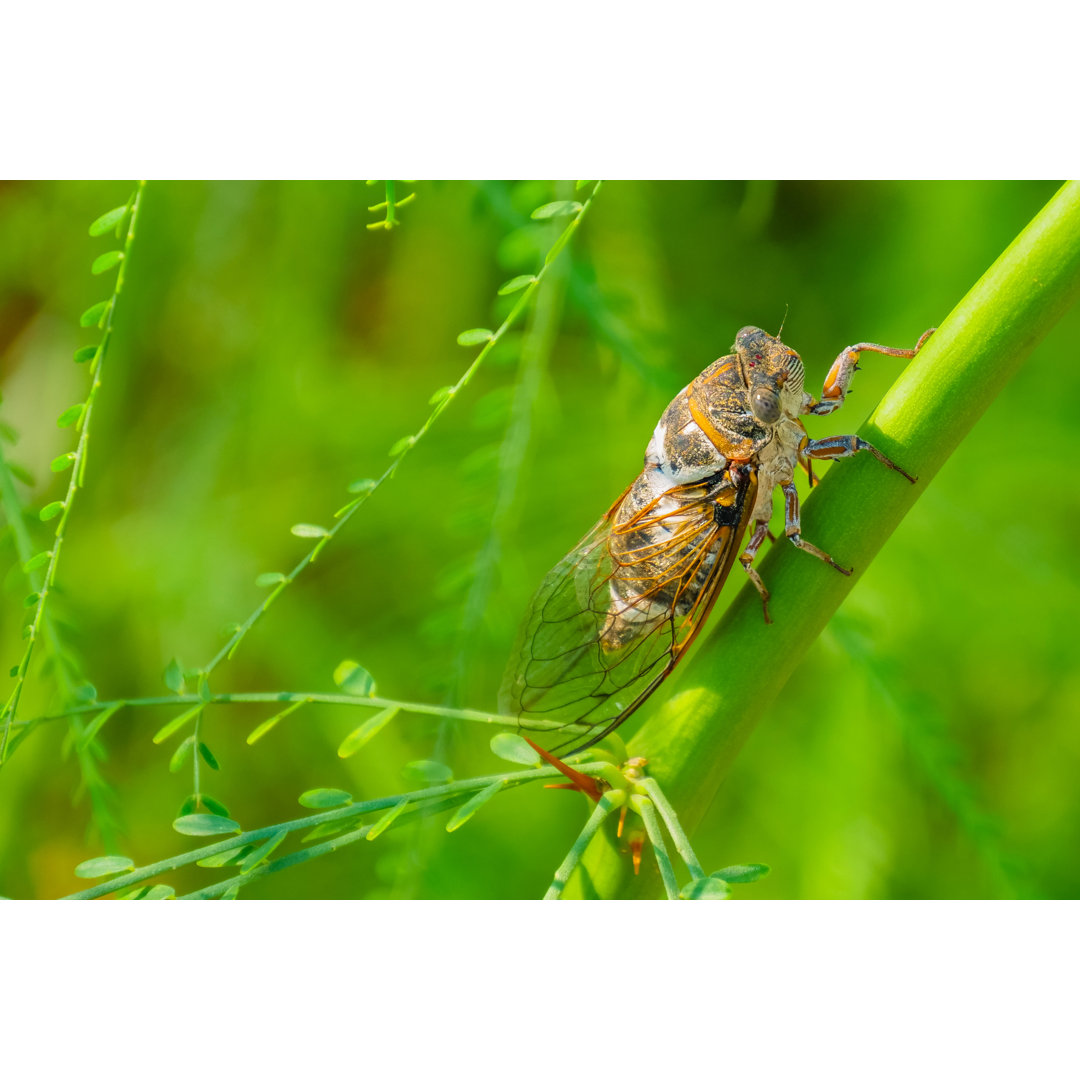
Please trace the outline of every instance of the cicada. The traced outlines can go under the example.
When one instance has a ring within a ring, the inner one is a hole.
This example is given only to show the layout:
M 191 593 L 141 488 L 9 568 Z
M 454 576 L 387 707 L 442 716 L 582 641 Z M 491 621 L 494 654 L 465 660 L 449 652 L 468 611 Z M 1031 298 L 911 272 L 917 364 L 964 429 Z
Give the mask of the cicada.
M 911 350 L 864 343 L 846 347 L 831 365 L 819 400 L 804 391 L 804 366 L 797 351 L 757 327 L 743 327 L 736 336 L 733 352 L 715 361 L 677 395 L 661 416 L 646 450 L 642 471 L 584 538 L 547 575 L 531 602 L 500 692 L 500 711 L 517 716 L 524 728 L 568 728 L 572 736 L 555 748 L 567 754 L 594 745 L 626 720 L 669 675 L 701 629 L 737 558 L 760 595 L 767 623 L 769 592 L 752 563 L 769 533 L 774 487 L 784 494 L 784 530 L 789 542 L 844 574 L 852 573 L 802 536 L 794 472 L 800 466 L 812 476 L 813 460 L 842 458 L 866 451 L 913 483 L 915 479 L 875 447 L 853 434 L 809 439 L 800 417 L 830 414 L 842 405 L 862 352 L 912 359 L 934 330 L 928 330 Z

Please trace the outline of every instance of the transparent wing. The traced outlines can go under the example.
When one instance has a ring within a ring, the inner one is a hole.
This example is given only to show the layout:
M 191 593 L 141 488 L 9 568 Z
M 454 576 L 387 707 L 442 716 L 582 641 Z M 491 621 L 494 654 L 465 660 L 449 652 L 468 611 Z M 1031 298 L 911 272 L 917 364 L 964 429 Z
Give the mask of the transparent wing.
M 737 553 L 753 503 L 754 473 L 747 469 L 709 482 L 677 488 L 647 503 L 639 497 L 640 483 L 632 486 L 583 540 L 550 571 L 532 600 L 500 692 L 500 711 L 520 718 L 523 728 L 560 731 L 563 738 L 557 750 L 582 749 L 604 737 L 636 709 L 670 672 L 705 619 Z

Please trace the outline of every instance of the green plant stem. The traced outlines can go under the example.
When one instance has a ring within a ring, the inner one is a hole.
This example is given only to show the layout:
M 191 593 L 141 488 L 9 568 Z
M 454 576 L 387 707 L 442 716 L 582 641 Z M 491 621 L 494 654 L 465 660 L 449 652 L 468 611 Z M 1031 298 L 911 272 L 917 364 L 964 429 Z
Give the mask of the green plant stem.
M 435 405 L 433 410 L 419 430 L 405 441 L 386 470 L 367 489 L 336 512 L 337 523 L 322 536 L 286 577 L 276 585 L 265 599 L 234 632 L 229 639 L 203 670 L 207 676 L 225 659 L 231 659 L 245 636 L 267 611 L 280 594 L 317 556 L 375 491 L 393 477 L 402 462 L 423 438 L 453 400 L 471 381 L 491 351 L 516 321 L 527 306 L 557 257 L 584 220 L 603 183 L 597 182 L 589 198 L 562 231 L 547 253 L 532 282 L 522 290 L 516 302 L 499 327 L 485 343 L 471 364 L 457 381 Z
M 673 867 L 665 845 L 659 817 L 652 801 L 641 795 L 631 795 L 631 807 L 642 817 L 646 831 L 652 845 L 654 855 L 667 898 L 671 900 L 678 899 L 679 889 Z
M 757 592 L 748 584 L 675 678 L 674 693 L 646 721 L 629 745 L 630 754 L 644 756 L 689 831 L 701 820 L 727 770 L 752 729 L 867 566 L 962 439 L 1048 331 L 1080 296 L 1080 182 L 1065 184 L 954 309 L 886 395 L 859 434 L 919 477 L 913 486 L 866 454 L 835 465 L 804 504 L 803 535 L 856 571 L 848 579 L 786 543 L 777 543 L 759 568 L 772 597 L 770 608 L 775 625 L 764 625 Z M 605 846 L 595 843 L 583 862 L 592 886 L 601 897 L 640 895 L 642 890 Z
M 545 900 L 559 899 L 571 875 L 580 862 L 591 840 L 605 819 L 625 801 L 626 793 L 621 791 L 612 791 L 604 794 L 596 805 L 580 834 L 556 872 L 552 882 L 544 896 Z
M 308 692 L 248 692 L 212 694 L 206 704 L 222 705 L 247 703 L 296 704 L 316 703 L 375 709 L 395 708 L 405 713 L 446 717 L 513 728 L 541 731 L 551 730 L 588 732 L 588 728 L 562 724 L 557 721 L 531 720 L 523 724 L 519 718 L 475 710 L 450 708 L 431 704 L 401 701 L 379 697 L 361 697 L 339 694 Z M 54 714 L 15 723 L 16 728 L 109 710 L 171 705 L 195 705 L 205 702 L 196 694 L 169 695 L 120 699 L 76 706 Z
M 0 737 L 0 767 L 5 763 L 10 728 L 15 718 L 36 642 L 41 630 L 49 594 L 55 581 L 68 520 L 78 491 L 84 484 L 93 408 L 101 383 L 102 366 L 111 340 L 116 306 L 123 288 L 125 272 L 136 235 L 136 228 L 145 180 L 141 181 L 132 199 L 124 248 L 112 294 L 104 314 L 103 335 L 94 358 L 90 363 L 91 385 L 78 425 L 80 433 L 70 470 L 70 478 L 45 571 L 42 586 L 37 598 L 23 657 L 17 666 L 14 687 L 3 709 L 3 733 Z
M 250 845 L 258 845 L 281 831 L 292 832 L 391 808 L 404 800 L 414 801 L 419 809 L 430 808 L 434 804 L 442 804 L 443 800 L 464 801 L 476 792 L 499 781 L 506 790 L 539 780 L 560 778 L 562 774 L 550 765 L 537 768 L 458 781 L 413 792 L 392 795 L 333 809 L 253 830 L 131 870 L 114 878 L 65 897 L 65 899 L 93 899 L 126 889 L 143 881 L 218 854 Z M 592 775 L 600 775 L 611 766 L 603 761 L 574 766 L 580 771 Z

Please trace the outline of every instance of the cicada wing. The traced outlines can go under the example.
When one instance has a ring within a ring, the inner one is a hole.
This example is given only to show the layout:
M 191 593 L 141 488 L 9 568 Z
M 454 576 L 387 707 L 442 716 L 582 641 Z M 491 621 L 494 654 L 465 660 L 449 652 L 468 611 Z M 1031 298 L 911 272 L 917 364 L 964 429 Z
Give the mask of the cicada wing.
M 500 693 L 500 711 L 520 718 L 523 727 L 538 730 L 560 728 L 566 738 L 559 748 L 575 744 L 578 749 L 599 740 L 632 712 L 669 673 L 703 619 L 732 563 L 745 527 L 749 504 L 745 477 L 725 483 L 675 489 L 632 512 L 633 485 L 583 540 L 548 573 L 533 599 L 521 629 Z M 717 514 L 717 492 L 724 498 L 725 514 Z

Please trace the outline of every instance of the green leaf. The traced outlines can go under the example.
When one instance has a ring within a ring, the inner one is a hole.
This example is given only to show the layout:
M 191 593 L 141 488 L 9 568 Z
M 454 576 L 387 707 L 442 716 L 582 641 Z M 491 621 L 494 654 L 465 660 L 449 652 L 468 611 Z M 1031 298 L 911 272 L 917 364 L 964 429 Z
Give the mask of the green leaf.
M 180 817 L 173 821 L 172 826 L 175 831 L 184 835 L 195 836 L 205 836 L 218 835 L 242 832 L 241 826 L 236 822 L 226 817 L 213 814 L 194 813 Z
M 164 672 L 163 676 L 166 687 L 176 694 L 182 694 L 184 690 L 184 680 L 181 666 L 177 659 L 171 659 Z
M 368 841 L 373 841 L 387 829 L 406 810 L 410 800 L 406 797 L 392 807 L 373 825 L 365 836 Z
M 28 470 L 22 466 L 14 462 L 8 462 L 8 470 L 13 476 L 24 484 L 29 487 L 35 486 L 35 480 Z
M 111 300 L 96 303 L 82 313 L 79 320 L 81 326 L 85 328 L 100 326 L 104 316 L 111 304 Z
M 380 711 L 366 720 L 349 734 L 341 743 L 337 752 L 340 758 L 347 758 L 355 754 L 364 746 L 396 716 L 400 710 L 396 705 Z
M 98 217 L 89 227 L 89 235 L 95 237 L 103 235 L 115 227 L 125 215 L 128 209 L 128 203 L 117 207 Z
M 353 797 L 347 792 L 340 789 L 326 788 L 317 788 L 305 792 L 297 799 L 301 806 L 312 809 L 330 809 L 350 805 Z
M 174 717 L 156 732 L 152 740 L 155 744 L 159 744 L 174 734 L 187 723 L 192 721 L 202 710 L 205 706 L 201 703 Z
M 82 737 L 81 746 L 88 746 L 94 739 L 108 720 L 125 706 L 122 701 L 105 709 L 93 718 L 84 730 Z
M 730 883 L 740 884 L 753 882 L 765 876 L 771 868 L 764 864 L 745 864 L 743 865 L 734 865 L 726 867 L 713 873 L 711 877 Z
M 541 760 L 540 756 L 526 741 L 521 735 L 508 732 L 502 732 L 494 736 L 489 743 L 493 753 L 504 760 L 522 764 L 534 765 L 539 764 Z
M 433 785 L 445 784 L 452 780 L 452 770 L 444 763 L 431 760 L 420 760 L 407 763 L 402 773 L 408 782 L 418 782 Z
M 538 280 L 535 275 L 520 275 L 511 279 L 502 285 L 498 290 L 498 295 L 502 296 L 511 294 L 527 287 Z
M 271 730 L 285 717 L 303 705 L 308 703 L 307 698 L 293 703 L 283 710 L 260 723 L 247 737 L 246 741 L 248 745 L 252 745 L 260 739 Z
M 434 405 L 438 404 L 452 396 L 454 392 L 454 386 L 444 386 L 435 391 L 429 399 L 429 404 Z
M 578 191 L 592 183 L 595 181 L 589 180 L 578 180 L 575 184 L 575 190 Z
M 175 888 L 162 883 L 153 885 L 141 898 L 147 900 L 160 900 L 171 899 L 175 897 Z
M 237 900 L 240 889 L 240 884 L 234 884 L 222 893 L 220 899 L 223 900 Z
M 286 575 L 280 572 L 266 572 L 257 576 L 255 580 L 256 586 L 262 588 L 276 585 L 287 580 Z
M 76 867 L 74 872 L 76 877 L 90 879 L 128 871 L 134 867 L 134 861 L 127 857 L 111 855 L 88 859 Z
M 377 485 L 377 481 L 370 479 L 360 479 L 349 484 L 348 488 L 348 492 L 352 494 L 366 494 L 375 489 Z
M 207 677 L 204 673 L 200 673 L 198 679 L 197 690 L 199 698 L 205 703 L 210 703 L 212 696 Z
M 353 660 L 344 660 L 338 665 L 333 674 L 334 683 L 348 694 L 360 697 L 370 697 L 374 695 L 376 688 L 375 680 L 369 672 Z
M 395 442 L 389 450 L 389 456 L 394 457 L 398 456 L 405 452 L 414 445 L 416 440 L 414 435 L 409 435 L 403 437 Z
M 199 796 L 193 794 L 187 797 L 184 801 L 178 813 L 177 817 L 182 817 L 195 812 L 199 809 L 200 803 Z M 229 816 L 226 812 L 223 816 Z
M 59 473 L 65 471 L 72 466 L 76 459 L 77 455 L 73 452 L 68 452 L 53 459 L 49 467 L 53 473 Z
M 33 556 L 25 563 L 23 568 L 25 572 L 29 573 L 43 566 L 48 563 L 52 555 L 52 551 L 45 551 L 37 553 Z
M 219 868 L 224 866 L 235 865 L 242 861 L 245 856 L 252 850 L 252 845 L 241 845 L 223 852 L 219 852 L 197 861 L 196 865 L 205 868 Z
M 505 786 L 503 780 L 493 782 L 481 790 L 468 801 L 459 808 L 446 825 L 446 832 L 452 832 L 459 828 L 473 816 L 479 809 Z
M 29 609 L 35 607 L 41 599 L 40 594 L 35 592 L 26 596 L 23 600 L 24 608 Z
M 43 507 L 39 513 L 39 519 L 44 522 L 54 518 L 62 512 L 65 504 L 59 501 L 54 501 Z
M 262 844 L 245 857 L 240 865 L 241 873 L 248 873 L 269 856 L 288 836 L 288 830 L 283 828 L 276 831 Z
M 189 735 L 182 741 L 173 754 L 169 763 L 169 770 L 174 773 L 178 772 L 186 760 L 194 744 L 194 735 Z
M 730 889 L 726 882 L 718 878 L 711 877 L 695 879 L 684 886 L 679 895 L 680 899 L 695 900 L 699 899 L 718 900 L 727 898 L 730 894 Z
M 329 535 L 328 530 L 319 525 L 303 523 L 293 525 L 290 531 L 293 535 L 303 538 L 321 538 Z
M 96 701 L 97 697 L 97 691 L 93 684 L 86 682 L 82 682 L 77 686 L 73 692 L 74 699 L 80 703 L 87 704 Z
M 199 797 L 201 800 L 201 804 L 215 814 L 226 818 L 230 817 L 229 811 L 223 803 L 208 795 L 204 794 Z
M 200 741 L 198 745 L 198 752 L 210 768 L 216 770 L 220 770 L 220 765 L 208 746 L 205 742 Z
M 467 347 L 473 346 L 490 341 L 494 336 L 493 332 L 489 329 L 483 328 L 474 328 L 461 332 L 457 337 L 457 344 Z
M 339 820 L 326 822 L 318 826 L 306 834 L 301 839 L 301 843 L 308 843 L 314 840 L 335 835 L 342 832 L 353 823 Z
M 58 417 L 56 423 L 59 428 L 64 428 L 69 427 L 77 423 L 83 415 L 85 408 L 85 403 L 79 403 L 69 407 Z
M 98 351 L 98 346 L 86 346 L 77 349 L 74 355 L 74 361 L 81 364 L 93 360 Z
M 99 275 L 117 266 L 124 259 L 124 253 L 118 249 L 101 254 L 92 262 L 91 271 L 92 275 Z
M 545 220 L 561 216 L 565 216 L 578 213 L 582 208 L 582 204 L 574 201 L 560 200 L 543 205 L 532 212 L 531 217 L 535 220 Z

